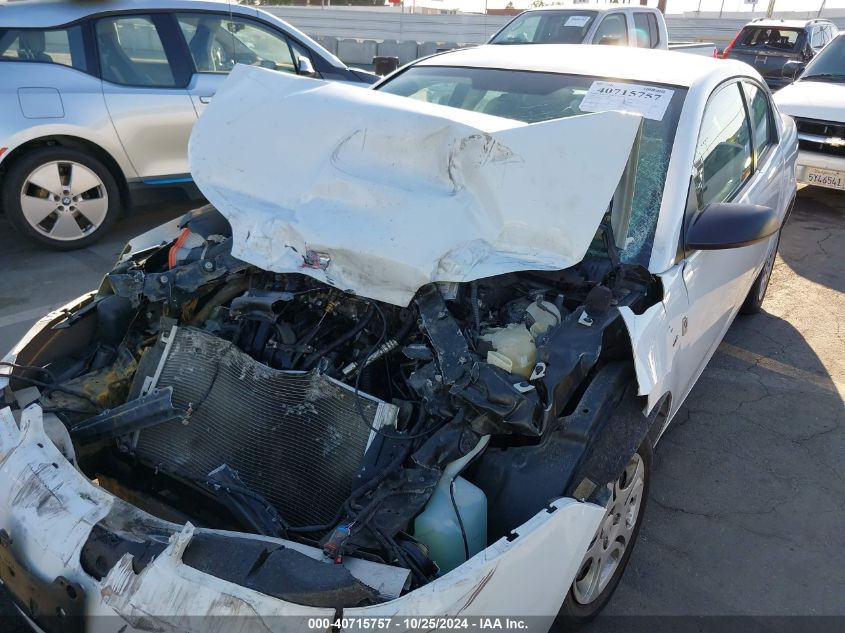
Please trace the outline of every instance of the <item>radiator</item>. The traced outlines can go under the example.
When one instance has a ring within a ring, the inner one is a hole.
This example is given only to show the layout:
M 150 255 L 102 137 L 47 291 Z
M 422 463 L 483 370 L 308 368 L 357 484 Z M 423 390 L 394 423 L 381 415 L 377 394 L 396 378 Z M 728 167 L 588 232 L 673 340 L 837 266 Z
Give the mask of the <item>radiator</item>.
M 150 352 L 152 362 L 142 363 L 139 372 L 155 368 L 153 375 L 139 376 L 144 382 L 143 390 L 173 386 L 173 407 L 191 411 L 188 419 L 169 422 L 140 432 L 133 447 L 136 457 L 153 468 L 190 480 L 201 480 L 224 463 L 237 471 L 243 483 L 271 503 L 291 526 L 328 523 L 347 498 L 372 436 L 370 427 L 395 426 L 398 408 L 363 393 L 359 394 L 366 423 L 355 407 L 356 394 L 350 387 L 314 371 L 308 373 L 281 371 L 265 366 L 239 350 L 234 344 L 197 329 L 173 327 Z

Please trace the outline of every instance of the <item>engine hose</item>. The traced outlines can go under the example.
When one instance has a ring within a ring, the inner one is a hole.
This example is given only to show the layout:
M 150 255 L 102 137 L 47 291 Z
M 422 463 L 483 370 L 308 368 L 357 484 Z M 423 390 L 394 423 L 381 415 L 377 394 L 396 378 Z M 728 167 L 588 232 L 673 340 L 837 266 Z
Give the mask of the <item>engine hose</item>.
M 381 358 L 397 349 L 402 341 L 408 334 L 415 320 L 409 315 L 394 337 L 386 341 L 366 357 L 363 363 L 351 362 L 342 369 L 343 376 L 348 378 L 356 373 L 357 371 L 362 370 Z
M 338 347 L 355 337 L 360 331 L 364 329 L 373 317 L 375 313 L 375 308 L 372 304 L 370 308 L 363 318 L 348 331 L 323 348 L 312 353 L 305 358 L 302 369 L 306 371 L 310 369 L 323 357 Z
M 230 301 L 249 289 L 249 279 L 246 277 L 241 277 L 230 282 L 225 285 L 210 298 L 199 312 L 191 319 L 190 324 L 195 325 L 200 324 L 208 319 L 215 308 Z

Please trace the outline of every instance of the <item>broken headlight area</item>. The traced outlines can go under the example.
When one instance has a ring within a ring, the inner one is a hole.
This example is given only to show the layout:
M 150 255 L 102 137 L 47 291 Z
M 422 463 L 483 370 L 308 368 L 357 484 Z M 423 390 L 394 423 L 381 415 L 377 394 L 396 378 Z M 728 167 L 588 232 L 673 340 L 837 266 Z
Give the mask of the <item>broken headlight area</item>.
M 232 258 L 229 226 L 211 207 L 188 215 L 178 240 L 124 256 L 92 301 L 52 327 L 48 340 L 19 352 L 5 397 L 19 409 L 37 401 L 45 410 L 45 428 L 72 464 L 119 498 L 157 518 L 149 521 L 109 516 L 94 528 L 82 553 L 83 569 L 101 579 L 129 552 L 140 568 L 165 549 L 169 536 L 189 522 L 215 531 L 194 537 L 184 554 L 184 564 L 298 604 L 341 608 L 382 602 L 413 590 L 454 569 L 564 494 L 596 499 L 645 433 L 643 420 L 626 421 L 624 433 L 582 405 L 591 378 L 602 365 L 630 358 L 630 343 L 616 306 L 628 306 L 638 313 L 658 300 L 656 283 L 648 274 L 604 254 L 590 255 L 576 267 L 556 272 L 518 272 L 461 284 L 439 283 L 422 287 L 407 307 L 357 297 L 300 273 L 272 274 Z

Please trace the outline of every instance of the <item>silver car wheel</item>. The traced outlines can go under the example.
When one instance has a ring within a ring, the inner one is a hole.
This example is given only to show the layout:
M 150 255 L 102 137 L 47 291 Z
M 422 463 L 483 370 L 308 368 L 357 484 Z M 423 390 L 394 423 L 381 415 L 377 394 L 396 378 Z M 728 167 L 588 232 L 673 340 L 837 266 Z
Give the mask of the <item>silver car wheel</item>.
M 590 604 L 604 591 L 620 564 L 628 547 L 632 544 L 632 537 L 641 508 L 644 485 L 645 467 L 639 454 L 635 454 L 618 481 L 611 486 L 611 496 L 605 517 L 587 551 L 572 586 L 573 597 L 577 603 L 584 605 Z
M 69 241 L 81 239 L 97 230 L 106 218 L 109 206 L 107 190 L 101 178 L 93 171 L 82 164 L 70 161 L 54 161 L 39 166 L 25 179 L 20 196 L 21 208 L 24 218 L 33 229 L 52 240 Z

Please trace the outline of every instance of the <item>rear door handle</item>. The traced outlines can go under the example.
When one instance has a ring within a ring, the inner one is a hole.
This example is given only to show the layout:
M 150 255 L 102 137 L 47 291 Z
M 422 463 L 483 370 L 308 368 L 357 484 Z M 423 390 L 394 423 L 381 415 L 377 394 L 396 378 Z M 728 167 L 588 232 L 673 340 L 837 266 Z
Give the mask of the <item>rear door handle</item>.
M 213 96 L 214 98 L 214 93 L 211 94 L 206 96 L 200 96 L 199 99 L 202 104 L 207 104 L 211 103 Z

